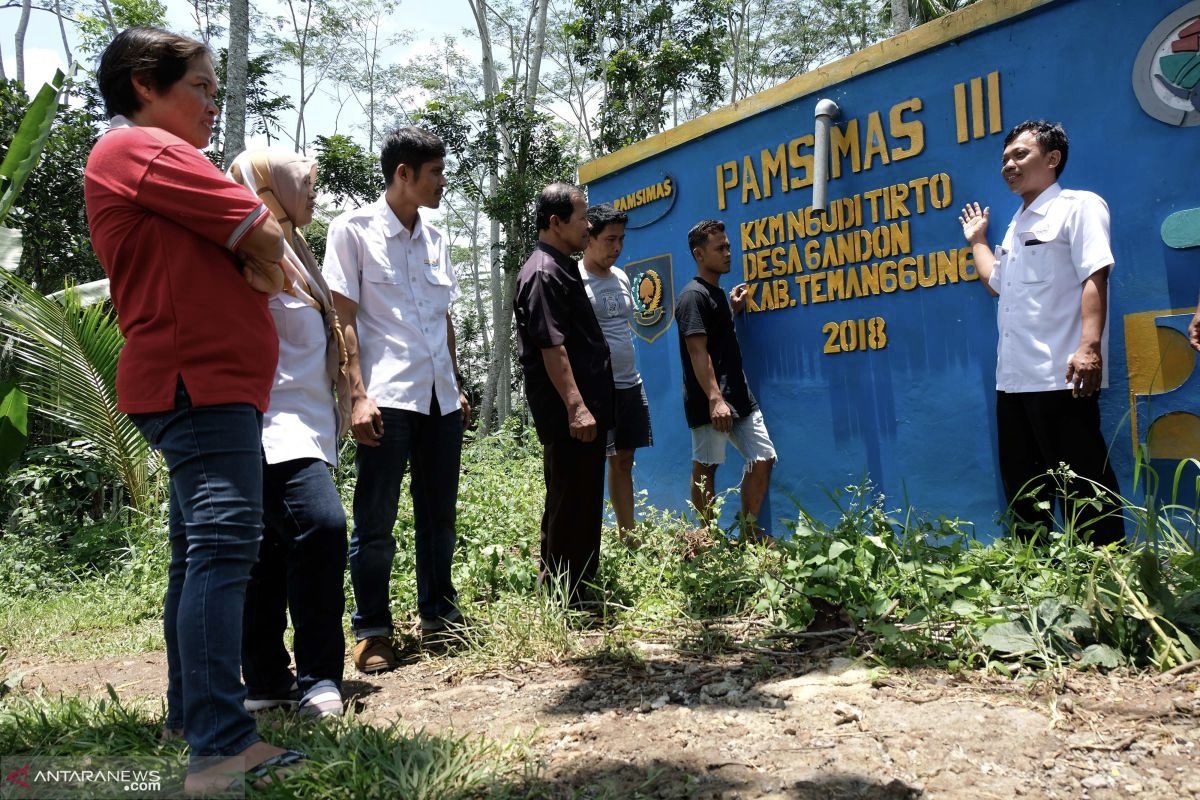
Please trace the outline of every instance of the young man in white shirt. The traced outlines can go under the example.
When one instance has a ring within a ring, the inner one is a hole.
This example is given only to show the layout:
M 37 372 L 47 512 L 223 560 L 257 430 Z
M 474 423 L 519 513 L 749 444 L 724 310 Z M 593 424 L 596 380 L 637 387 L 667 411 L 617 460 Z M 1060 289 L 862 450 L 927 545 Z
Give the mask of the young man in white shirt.
M 1109 241 L 1109 210 L 1104 200 L 1091 192 L 1061 189 L 1058 182 L 1068 157 L 1068 140 L 1062 126 L 1043 121 L 1027 121 L 1015 127 L 1005 139 L 1001 174 L 1011 190 L 1023 200 L 994 253 L 987 243 L 989 210 L 976 204 L 964 206 L 960 220 L 982 283 L 998 298 L 997 421 L 1001 478 L 1019 536 L 1055 528 L 1053 501 L 1058 490 L 1047 473 L 1065 462 L 1081 479 L 1071 481 L 1066 491 L 1077 500 L 1090 500 L 1096 493 L 1092 483 L 1102 486 L 1099 512 L 1084 506 L 1062 508 L 1065 517 L 1075 517 L 1077 530 L 1098 545 L 1124 541 L 1123 522 L 1115 499 L 1119 489 L 1100 428 L 1099 391 L 1107 386 L 1107 340 L 1108 278 L 1114 262 Z
M 341 215 L 329 227 L 323 273 L 332 291 L 347 345 L 352 403 L 351 428 L 358 446 L 349 561 L 356 606 L 352 621 L 356 642 L 353 661 L 361 672 L 372 673 L 396 667 L 388 586 L 396 546 L 393 534 L 404 470 L 411 461 L 418 608 L 422 633 L 434 633 L 461 619 L 451 578 L 462 435 L 471 411 L 458 379 L 454 329 L 448 310 L 458 292 L 445 235 L 424 220 L 418 208 L 438 208 L 444 188 L 444 143 L 423 128 L 403 127 L 388 133 L 380 155 L 386 190 L 376 203 Z
M 636 361 L 631 328 L 634 305 L 629 279 L 623 270 L 614 266 L 623 248 L 627 215 L 607 203 L 588 208 L 589 236 L 580 269 L 587 295 L 609 348 L 615 389 L 614 426 L 607 433 L 607 457 L 609 497 L 617 519 L 619 535 L 630 546 L 637 545 L 633 535 L 635 520 L 632 474 L 635 449 L 652 446 L 653 440 L 648 403 Z

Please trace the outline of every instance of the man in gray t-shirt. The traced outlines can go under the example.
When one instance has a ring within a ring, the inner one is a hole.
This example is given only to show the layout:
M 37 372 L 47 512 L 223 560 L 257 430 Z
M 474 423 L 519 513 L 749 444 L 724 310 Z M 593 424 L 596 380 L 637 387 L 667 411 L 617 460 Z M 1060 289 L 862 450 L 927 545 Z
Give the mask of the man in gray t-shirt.
M 615 425 L 608 433 L 608 474 L 609 496 L 615 512 L 621 537 L 627 544 L 634 542 L 631 536 L 635 523 L 632 472 L 635 448 L 652 446 L 652 435 L 648 406 L 640 375 L 637 369 L 630 325 L 634 310 L 629 280 L 624 271 L 613 266 L 622 252 L 627 215 L 608 204 L 588 208 L 589 238 L 580 267 L 587 294 L 610 351 L 615 390 Z

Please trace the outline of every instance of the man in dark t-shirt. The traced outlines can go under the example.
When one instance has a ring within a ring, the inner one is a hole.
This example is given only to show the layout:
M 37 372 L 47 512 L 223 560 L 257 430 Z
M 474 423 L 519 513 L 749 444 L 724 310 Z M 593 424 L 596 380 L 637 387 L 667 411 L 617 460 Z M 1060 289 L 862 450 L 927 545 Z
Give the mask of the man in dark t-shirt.
M 746 285 L 735 286 L 728 298 L 718 284 L 720 277 L 730 271 L 731 247 L 722 222 L 706 219 L 693 227 L 688 234 L 689 249 L 697 265 L 697 275 L 684 287 L 676 303 L 675 315 L 679 330 L 681 359 L 684 373 L 683 394 L 685 413 L 692 437 L 692 501 L 704 524 L 710 524 L 715 472 L 724 459 L 730 441 L 747 462 L 740 487 L 744 532 L 757 539 L 764 535 L 756 520 L 765 498 L 776 453 L 756 401 L 746 381 L 732 315 L 745 309 Z
M 546 498 L 541 527 L 540 583 L 552 579 L 565 580 L 568 599 L 573 607 L 589 604 L 600 552 L 607 432 L 613 421 L 614 387 L 609 349 L 586 292 L 577 263 L 569 255 L 584 250 L 588 240 L 587 203 L 579 188 L 558 182 L 545 188 L 538 199 L 535 214 L 539 240 L 535 250 L 520 270 L 514 302 L 519 358 L 525 379 L 527 399 L 544 452 Z

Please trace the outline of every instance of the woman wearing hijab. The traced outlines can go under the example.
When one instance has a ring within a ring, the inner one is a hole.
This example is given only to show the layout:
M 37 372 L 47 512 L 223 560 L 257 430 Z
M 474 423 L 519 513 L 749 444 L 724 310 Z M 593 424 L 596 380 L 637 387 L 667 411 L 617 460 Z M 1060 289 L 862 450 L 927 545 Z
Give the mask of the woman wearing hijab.
M 91 150 L 83 180 L 92 245 L 110 280 L 111 296 L 125 340 L 116 381 L 118 404 L 167 463 L 170 475 L 170 563 L 164 609 L 164 629 L 168 666 L 166 734 L 184 736 L 190 748 L 184 791 L 193 795 L 241 787 L 245 779 L 265 781 L 271 770 L 302 760 L 303 755 L 263 743 L 244 705 L 245 690 L 240 677 L 241 633 L 246 584 L 257 556 L 262 527 L 261 423 L 276 366 L 278 344 L 268 307 L 268 295 L 282 287 L 283 233 L 259 199 L 227 178 L 197 151 L 208 144 L 217 114 L 217 80 L 207 46 L 155 28 L 134 28 L 119 33 L 102 54 L 96 78 L 112 124 Z
M 252 570 L 245 606 L 242 652 L 247 711 L 299 706 L 300 713 L 316 716 L 340 716 L 343 711 L 341 688 L 345 644 L 342 623 L 344 608 L 343 576 L 347 555 L 345 514 L 329 468 L 336 464 L 338 434 L 347 419 L 337 398 L 349 399 L 348 391 L 337 392 L 346 352 L 329 290 L 300 229 L 312 221 L 315 199 L 316 161 L 299 155 L 261 151 L 243 153 L 235 159 L 227 174 L 259 197 L 283 231 L 285 289 L 269 299 L 269 308 L 279 340 L 279 358 L 262 431 L 264 532 L 257 563 Z M 294 625 L 295 673 L 291 672 L 284 640 L 288 608 Z

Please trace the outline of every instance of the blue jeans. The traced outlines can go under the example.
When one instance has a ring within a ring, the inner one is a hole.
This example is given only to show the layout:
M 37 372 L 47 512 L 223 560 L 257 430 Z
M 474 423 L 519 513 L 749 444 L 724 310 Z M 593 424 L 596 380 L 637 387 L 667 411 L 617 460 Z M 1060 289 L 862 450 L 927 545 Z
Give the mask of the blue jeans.
M 350 540 L 349 562 L 356 607 L 351 623 L 357 639 L 393 635 L 392 618 L 389 604 L 391 572 L 396 546 L 393 534 L 404 471 L 411 460 L 418 611 L 423 621 L 434 623 L 456 612 L 456 593 L 451 580 L 451 566 L 455 542 L 456 509 L 463 430 L 461 412 L 425 414 L 392 408 L 381 408 L 384 434 L 377 447 L 358 446 L 356 456 L 357 478 L 353 502 L 354 529 Z
M 345 605 L 343 579 L 346 563 L 346 516 L 327 464 L 315 457 L 263 465 L 264 534 L 247 589 L 242 642 L 242 667 L 248 691 L 261 695 L 286 694 L 295 680 L 304 695 L 322 682 L 340 689 L 345 653 L 342 617 Z M 291 673 L 284 638 L 289 607 L 294 630 L 296 674 Z
M 190 749 L 190 769 L 201 769 L 214 758 L 236 755 L 259 740 L 254 721 L 243 707 L 245 692 L 240 675 L 241 633 L 245 588 L 257 556 L 262 527 L 261 414 L 250 404 L 193 407 L 181 381 L 172 411 L 129 415 L 151 446 L 162 453 L 170 472 L 170 535 L 171 555 L 164 609 L 164 630 L 168 659 L 167 727 L 182 728 Z

